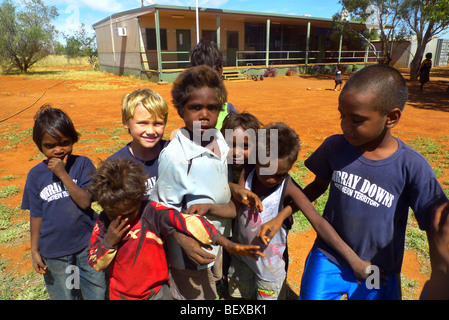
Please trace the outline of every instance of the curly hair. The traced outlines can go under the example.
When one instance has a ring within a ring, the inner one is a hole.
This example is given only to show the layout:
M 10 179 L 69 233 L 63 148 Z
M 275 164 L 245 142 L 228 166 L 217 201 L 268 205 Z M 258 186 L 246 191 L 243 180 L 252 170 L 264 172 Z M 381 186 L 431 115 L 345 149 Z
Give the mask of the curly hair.
M 261 151 L 263 150 L 267 156 L 271 159 L 286 159 L 286 164 L 290 169 L 296 161 L 300 150 L 300 142 L 298 134 L 292 129 L 283 122 L 274 122 L 276 123 L 271 123 L 265 126 L 262 130 L 264 130 L 266 135 L 266 144 L 261 147 Z M 273 150 L 271 150 L 271 145 L 277 145 L 277 154 L 272 154 Z M 270 141 L 274 139 L 277 141 Z
M 97 201 L 104 210 L 113 209 L 119 204 L 130 205 L 142 200 L 147 189 L 146 183 L 147 177 L 144 172 L 142 165 L 138 164 L 130 159 L 108 159 L 101 162 L 100 167 L 93 174 L 91 178 L 91 185 L 87 188 L 92 195 L 94 200 Z
M 196 46 L 191 49 L 190 54 L 190 58 L 191 66 L 206 65 L 210 66 L 216 71 L 220 71 L 223 67 L 223 56 L 216 43 L 212 41 L 201 39 Z
M 223 106 L 227 99 L 227 91 L 220 75 L 210 67 L 205 65 L 198 66 L 192 67 L 183 71 L 173 83 L 173 87 L 171 92 L 173 103 L 182 119 L 185 105 L 194 91 L 206 87 L 213 89 L 219 105 Z

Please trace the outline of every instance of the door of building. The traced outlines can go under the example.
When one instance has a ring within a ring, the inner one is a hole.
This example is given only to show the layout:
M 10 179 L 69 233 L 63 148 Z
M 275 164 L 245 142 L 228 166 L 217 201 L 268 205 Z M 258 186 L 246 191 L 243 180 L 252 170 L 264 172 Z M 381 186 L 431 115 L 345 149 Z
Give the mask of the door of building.
M 190 30 L 177 29 L 176 31 L 177 51 L 185 51 L 189 52 L 191 48 L 191 34 Z M 178 63 L 178 67 L 180 68 L 184 68 L 188 67 L 189 63 L 189 53 L 178 53 L 178 58 L 177 56 L 178 61 L 188 61 L 185 63 Z
M 227 48 L 226 53 L 227 57 L 226 58 L 227 66 L 235 66 L 236 64 L 236 52 L 238 51 L 239 47 L 239 35 L 238 31 L 228 31 L 227 34 Z

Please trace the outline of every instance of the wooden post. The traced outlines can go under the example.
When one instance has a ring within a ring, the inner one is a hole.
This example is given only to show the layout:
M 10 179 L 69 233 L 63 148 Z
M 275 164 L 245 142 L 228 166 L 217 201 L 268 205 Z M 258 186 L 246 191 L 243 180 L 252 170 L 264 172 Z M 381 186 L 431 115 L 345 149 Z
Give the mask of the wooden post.
M 162 77 L 162 61 L 160 36 L 160 32 L 159 15 L 159 11 L 157 7 L 155 10 L 155 21 L 156 41 L 157 56 L 158 74 L 158 81 L 161 81 Z
M 343 35 L 340 35 L 339 46 L 338 62 L 339 65 L 341 61 L 342 42 L 343 40 Z
M 220 15 L 217 15 L 216 18 L 216 23 L 217 41 L 217 45 L 219 50 L 221 51 L 221 26 Z
M 310 35 L 311 25 L 310 20 L 307 24 L 307 31 L 306 48 L 306 57 L 305 62 L 306 68 L 308 65 L 309 55 L 309 51 Z
M 269 65 L 269 54 L 270 36 L 270 26 L 271 22 L 270 19 L 267 19 L 267 24 L 266 29 L 267 27 L 266 44 L 266 66 L 268 69 Z

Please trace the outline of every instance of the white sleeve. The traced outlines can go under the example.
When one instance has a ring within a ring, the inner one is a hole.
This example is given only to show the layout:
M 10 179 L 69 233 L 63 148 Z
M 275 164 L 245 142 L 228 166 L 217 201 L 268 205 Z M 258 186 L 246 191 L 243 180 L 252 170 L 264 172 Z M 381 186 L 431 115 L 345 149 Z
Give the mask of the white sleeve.
M 166 148 L 159 154 L 158 167 L 158 177 L 156 183 L 151 192 L 149 200 L 158 202 L 162 204 L 176 209 L 180 212 L 183 208 L 183 202 L 184 196 L 187 192 L 188 188 L 187 172 L 188 168 L 187 169 L 188 164 L 186 160 L 181 160 L 173 153 L 173 149 Z

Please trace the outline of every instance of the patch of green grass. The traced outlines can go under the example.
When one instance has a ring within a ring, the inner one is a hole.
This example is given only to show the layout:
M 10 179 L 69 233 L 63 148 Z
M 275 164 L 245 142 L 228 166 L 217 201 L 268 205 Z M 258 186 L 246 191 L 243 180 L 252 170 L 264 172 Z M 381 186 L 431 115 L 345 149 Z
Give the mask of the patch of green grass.
M 408 145 L 426 157 L 426 156 L 434 154 L 438 154 L 441 147 L 436 141 L 432 139 L 427 137 L 422 137 L 420 136 L 413 139 L 408 142 Z
M 49 298 L 42 275 L 39 274 L 34 271 L 32 271 L 24 275 L 20 274 L 4 274 L 0 279 L 0 300 L 49 300 Z
M 430 258 L 429 253 L 429 248 L 428 243 L 427 236 L 426 232 L 420 229 L 415 217 L 412 211 L 410 210 L 409 218 L 407 225 L 405 241 L 405 249 L 409 251 L 413 251 L 417 253 L 419 259 L 423 261 L 429 261 Z M 427 266 L 423 265 L 423 272 L 430 275 L 430 265 Z
M 0 231 L 0 243 L 7 243 L 15 241 L 23 238 L 28 234 L 30 229 L 30 225 L 28 221 L 24 221 L 26 222 L 22 222 L 12 225 L 6 229 L 2 231 Z
M 126 128 L 122 127 L 118 127 L 118 128 L 113 129 L 111 133 L 111 140 L 112 138 L 113 137 L 120 137 L 121 135 L 128 134 L 128 132 Z
M 21 131 L 9 130 L 11 131 L 4 133 L 0 134 L 0 139 L 6 140 L 6 146 L 1 148 L 0 149 L 1 150 L 6 150 L 15 149 L 20 144 L 26 145 L 31 142 L 32 130 L 32 128 L 31 128 Z
M 7 186 L 0 188 L 0 199 L 4 199 L 9 198 L 19 193 L 20 189 L 18 186 L 12 185 L 8 185 L 10 186 Z
M 87 138 L 89 139 L 82 139 L 77 142 L 80 144 L 90 144 L 99 143 L 103 141 L 104 140 L 92 138 Z
M 421 288 L 419 286 L 418 281 L 409 278 L 405 276 L 401 273 L 401 282 L 402 300 L 414 300 L 414 298 L 418 292 Z
M 14 180 L 20 178 L 19 176 L 11 175 L 4 175 L 6 176 L 2 176 L 1 175 L 0 180 L 7 181 Z
M 10 227 L 11 227 L 10 219 L 14 216 L 18 215 L 20 211 L 16 208 L 13 208 L 8 205 L 2 203 L 1 205 L 0 203 L 0 232 L 1 230 L 5 230 Z
M 105 153 L 112 154 L 119 150 L 121 148 L 126 145 L 127 141 L 121 140 L 116 140 L 114 144 L 115 145 L 110 146 L 100 147 L 95 148 L 94 153 Z

